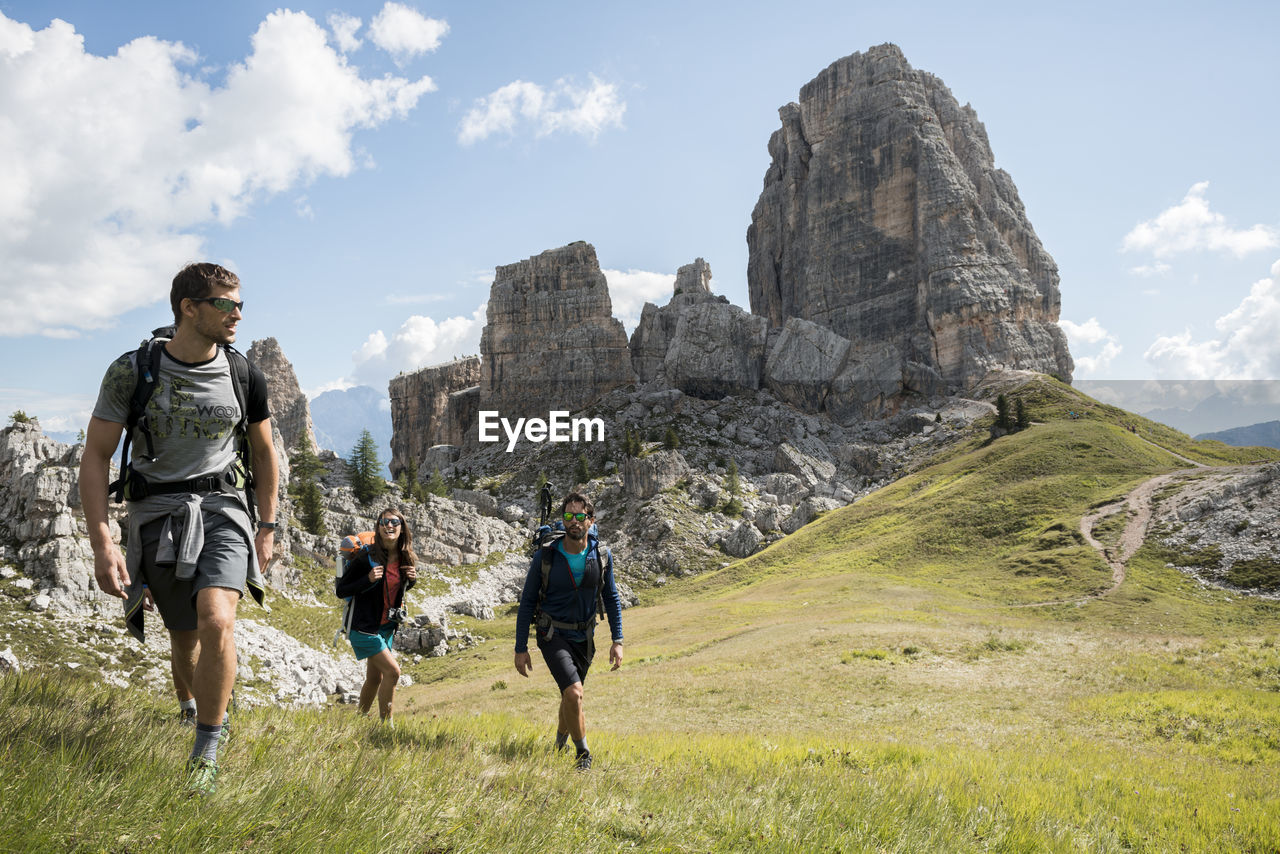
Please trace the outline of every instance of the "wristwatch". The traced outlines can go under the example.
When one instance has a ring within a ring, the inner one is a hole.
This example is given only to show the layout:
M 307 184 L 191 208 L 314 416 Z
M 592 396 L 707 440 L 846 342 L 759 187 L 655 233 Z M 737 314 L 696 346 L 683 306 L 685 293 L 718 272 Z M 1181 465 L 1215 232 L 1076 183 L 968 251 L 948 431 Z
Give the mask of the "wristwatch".
M 257 525 L 258 529 L 276 529 L 280 526 L 278 522 L 258 521 Z

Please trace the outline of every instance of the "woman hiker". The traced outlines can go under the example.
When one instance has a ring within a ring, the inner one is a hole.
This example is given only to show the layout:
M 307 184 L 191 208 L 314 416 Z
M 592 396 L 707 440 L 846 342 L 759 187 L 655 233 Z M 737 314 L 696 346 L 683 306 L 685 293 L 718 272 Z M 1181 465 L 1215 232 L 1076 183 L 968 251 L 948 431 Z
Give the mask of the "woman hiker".
M 416 558 L 412 548 L 412 533 L 404 516 L 392 507 L 380 512 L 376 523 L 374 543 L 352 556 L 335 588 L 339 597 L 353 597 L 349 639 L 358 660 L 367 660 L 366 678 L 360 691 L 359 710 L 361 714 L 368 714 L 376 695 L 381 719 L 389 724 L 392 719 L 392 702 L 401 672 L 392 648 L 395 631 L 403 617 L 404 594 L 416 581 Z

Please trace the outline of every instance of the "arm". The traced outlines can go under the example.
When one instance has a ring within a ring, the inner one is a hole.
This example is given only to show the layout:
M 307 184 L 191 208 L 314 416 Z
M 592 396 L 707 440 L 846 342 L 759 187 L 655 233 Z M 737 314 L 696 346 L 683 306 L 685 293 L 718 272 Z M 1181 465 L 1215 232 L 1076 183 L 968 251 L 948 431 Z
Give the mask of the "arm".
M 621 621 L 621 605 L 616 586 L 613 568 L 611 550 L 608 550 L 605 570 L 603 576 L 604 587 L 602 593 L 608 621 L 610 625 L 612 642 L 609 655 L 612 670 L 619 669 L 623 659 L 623 637 Z
M 517 614 L 514 662 L 516 668 L 521 675 L 527 677 L 531 669 L 531 657 L 528 651 L 528 634 L 537 602 L 540 587 L 541 567 L 541 550 L 533 555 L 526 577 Z
M 123 555 L 111 537 L 107 516 L 110 461 L 125 426 L 93 416 L 86 431 L 85 448 L 79 471 L 80 496 L 94 558 L 94 571 L 97 584 L 108 595 L 126 598 L 125 588 L 131 583 Z
M 335 586 L 336 594 L 339 598 L 346 598 L 362 594 L 374 588 L 381 582 L 384 571 L 383 567 L 373 563 L 372 558 L 367 549 L 362 550 L 350 560 L 341 578 Z
M 247 434 L 252 454 L 252 465 L 258 514 L 261 521 L 276 522 L 279 478 L 279 469 L 271 434 L 271 423 L 270 418 L 247 425 Z M 261 528 L 256 532 L 255 547 L 260 568 L 265 570 L 272 558 L 275 530 L 270 528 Z

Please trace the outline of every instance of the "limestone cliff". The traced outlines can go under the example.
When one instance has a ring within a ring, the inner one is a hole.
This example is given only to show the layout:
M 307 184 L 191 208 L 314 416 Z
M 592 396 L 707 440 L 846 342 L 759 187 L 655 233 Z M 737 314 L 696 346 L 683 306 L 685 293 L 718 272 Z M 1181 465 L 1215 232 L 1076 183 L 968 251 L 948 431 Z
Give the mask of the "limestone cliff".
M 714 301 L 727 302 L 726 297 L 711 295 L 710 282 L 712 275 L 709 264 L 702 257 L 678 269 L 672 296 L 667 305 L 660 307 L 648 302 L 643 306 L 641 318 L 630 339 L 631 361 L 641 383 L 648 382 L 660 375 L 681 314 L 691 306 Z
M 772 160 L 747 235 L 749 251 L 748 284 L 752 311 L 767 318 L 770 327 L 782 327 L 789 318 L 803 318 L 825 327 L 851 343 L 836 378 L 850 409 L 866 415 L 918 384 L 951 391 L 970 388 L 993 368 L 1033 369 L 1070 379 L 1073 364 L 1057 322 L 1060 306 L 1057 267 L 1034 233 L 1010 176 L 996 168 L 985 130 L 970 106 L 961 107 L 939 78 L 912 68 L 896 46 L 884 45 L 838 60 L 801 89 L 799 100 L 780 109 L 782 125 L 768 142 Z
M 480 408 L 498 411 L 504 418 L 545 417 L 550 410 L 581 410 L 611 390 L 636 381 L 624 328 L 612 315 L 612 306 L 605 277 L 601 272 L 594 248 L 585 242 L 576 242 L 517 263 L 498 267 L 488 300 L 487 323 L 482 333 Z
M 273 424 L 280 432 L 287 452 L 295 449 L 303 436 L 307 436 L 313 450 L 318 448 L 307 398 L 301 390 L 293 367 L 274 338 L 265 338 L 253 342 L 246 354 L 250 362 L 258 367 L 266 377 L 269 403 Z
M 394 476 L 409 468 L 411 461 L 418 464 L 421 477 L 431 472 L 422 465 L 431 447 L 439 445 L 461 446 L 475 430 L 477 396 L 466 392 L 477 387 L 481 380 L 481 360 L 479 356 L 472 356 L 393 377 L 389 384 L 393 433 L 391 441 L 392 455 L 390 470 Z

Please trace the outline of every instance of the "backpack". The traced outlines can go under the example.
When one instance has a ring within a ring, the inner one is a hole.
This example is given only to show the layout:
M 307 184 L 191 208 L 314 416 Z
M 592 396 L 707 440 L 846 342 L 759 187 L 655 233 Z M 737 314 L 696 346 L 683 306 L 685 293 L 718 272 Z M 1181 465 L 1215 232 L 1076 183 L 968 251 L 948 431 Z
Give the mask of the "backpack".
M 543 613 L 542 607 L 546 597 L 555 546 L 565 535 L 562 522 L 556 522 L 555 527 L 542 525 L 533 538 L 535 552 L 541 548 L 541 575 L 538 601 L 533 616 L 535 625 L 544 630 L 546 639 L 553 637 L 556 628 L 571 629 L 585 632 L 594 650 L 592 639 L 595 625 L 606 615 L 603 599 L 604 579 L 606 566 L 611 566 L 611 551 L 605 546 L 603 560 L 596 525 L 592 524 L 588 531 L 588 538 L 597 537 L 589 548 L 594 551 L 599 574 L 596 585 L 596 608 L 589 621 L 578 623 L 567 623 L 556 620 Z
M 239 490 L 240 482 L 230 470 L 215 478 L 171 484 L 149 484 L 130 467 L 129 454 L 134 429 L 141 431 L 146 444 L 146 459 L 154 459 L 154 449 L 149 425 L 145 417 L 146 407 L 156 387 L 162 348 L 165 341 L 172 340 L 177 328 L 171 325 L 154 329 L 150 338 L 143 340 L 134 352 L 137 372 L 137 380 L 130 402 L 121 453 L 120 476 L 107 487 L 117 504 L 125 500 L 127 490 L 132 499 L 147 495 L 218 489 L 226 486 Z M 251 522 L 256 521 L 256 499 L 250 462 L 250 450 L 247 436 L 249 367 L 247 358 L 229 344 L 219 344 L 228 359 L 233 389 L 241 416 L 234 428 L 237 436 L 237 461 L 243 473 L 243 487 Z
M 365 531 L 357 534 L 348 535 L 341 540 L 338 555 L 335 559 L 335 589 L 351 560 L 366 552 L 375 540 L 375 531 Z M 342 639 L 350 634 L 354 610 L 354 597 L 343 597 L 344 604 L 341 623 L 333 638 L 333 646 L 338 647 Z

